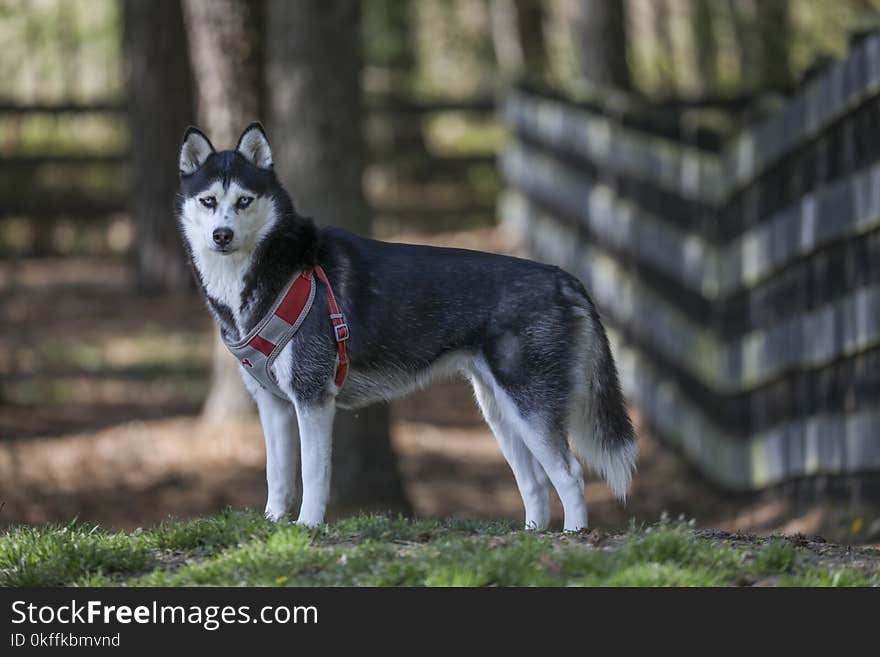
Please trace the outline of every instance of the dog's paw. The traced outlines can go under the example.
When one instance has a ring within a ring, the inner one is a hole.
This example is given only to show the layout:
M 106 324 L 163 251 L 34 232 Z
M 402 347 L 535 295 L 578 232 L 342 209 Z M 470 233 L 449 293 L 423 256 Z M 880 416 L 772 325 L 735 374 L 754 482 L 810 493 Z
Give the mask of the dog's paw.
M 267 508 L 264 513 L 267 520 L 274 522 L 282 522 L 288 520 L 288 515 L 286 511 L 280 511 Z
M 323 519 L 314 519 L 304 518 L 300 517 L 300 518 L 296 520 L 294 524 L 304 527 L 309 528 L 315 528 L 320 527 L 323 523 Z

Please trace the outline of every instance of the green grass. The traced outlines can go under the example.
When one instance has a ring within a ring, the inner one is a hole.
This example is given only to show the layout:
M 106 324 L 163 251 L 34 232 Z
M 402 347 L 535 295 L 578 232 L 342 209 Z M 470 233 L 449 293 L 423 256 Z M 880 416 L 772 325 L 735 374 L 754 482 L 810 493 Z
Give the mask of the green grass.
M 877 567 L 870 570 L 823 565 L 811 551 L 780 538 L 741 547 L 699 539 L 687 525 L 664 522 L 592 543 L 589 536 L 523 532 L 504 522 L 412 520 L 382 516 L 359 516 L 314 531 L 289 524 L 272 524 L 256 513 L 228 511 L 213 516 L 187 521 L 167 521 L 154 528 L 116 533 L 80 523 L 11 528 L 0 537 L 0 586 L 93 585 L 169 586 L 216 585 L 321 586 L 718 586 L 760 582 L 796 586 L 853 586 L 880 585 Z

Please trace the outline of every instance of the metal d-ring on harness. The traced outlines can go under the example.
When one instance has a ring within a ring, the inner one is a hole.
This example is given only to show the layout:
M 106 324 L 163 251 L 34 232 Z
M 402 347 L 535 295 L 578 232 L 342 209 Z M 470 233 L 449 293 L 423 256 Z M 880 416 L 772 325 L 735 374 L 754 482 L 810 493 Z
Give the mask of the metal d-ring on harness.
M 334 381 L 337 388 L 341 388 L 347 375 L 348 365 L 346 342 L 349 337 L 349 328 L 337 302 L 330 283 L 322 267 L 318 265 L 313 269 L 296 276 L 275 301 L 267 314 L 242 340 L 232 343 L 224 340 L 225 345 L 251 375 L 263 386 L 279 397 L 287 399 L 287 395 L 279 387 L 271 368 L 277 357 L 302 324 L 313 304 L 316 290 L 315 277 L 319 278 L 326 288 L 329 315 L 337 345 L 338 358 Z

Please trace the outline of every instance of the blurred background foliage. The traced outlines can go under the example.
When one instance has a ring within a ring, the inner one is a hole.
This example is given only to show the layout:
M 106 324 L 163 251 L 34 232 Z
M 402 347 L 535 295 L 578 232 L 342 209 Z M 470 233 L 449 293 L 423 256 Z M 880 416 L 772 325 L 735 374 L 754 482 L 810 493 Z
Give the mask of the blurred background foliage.
M 412 226 L 432 230 L 493 223 L 498 182 L 493 157 L 505 140 L 505 131 L 493 115 L 494 97 L 512 77 L 526 77 L 572 93 L 583 93 L 585 84 L 577 63 L 577 3 L 570 0 L 437 0 L 429 2 L 370 0 L 363 5 L 364 90 L 370 110 L 365 128 L 373 156 L 364 182 L 382 232 Z M 0 63 L 0 193 L 3 229 L 0 233 L 0 252 L 10 254 L 126 252 L 132 242 L 123 215 L 128 185 L 125 168 L 128 141 L 124 112 L 126 97 L 122 33 L 123 12 L 117 0 L 1 0 L 0 5 L 0 39 L 5 47 Z M 756 94 L 787 93 L 810 67 L 843 53 L 850 33 L 880 24 L 878 0 L 762 2 L 755 0 L 630 0 L 625 3 L 626 55 L 633 96 L 656 101 L 751 101 Z M 517 12 L 528 29 L 511 37 L 510 15 Z

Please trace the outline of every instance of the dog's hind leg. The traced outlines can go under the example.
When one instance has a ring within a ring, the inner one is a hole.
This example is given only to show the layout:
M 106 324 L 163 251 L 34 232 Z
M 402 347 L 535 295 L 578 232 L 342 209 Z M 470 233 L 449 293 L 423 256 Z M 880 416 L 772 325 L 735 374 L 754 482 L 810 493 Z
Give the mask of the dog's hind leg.
M 534 419 L 527 422 L 531 430 L 523 431 L 523 440 L 548 475 L 561 500 L 564 511 L 564 531 L 577 531 L 587 527 L 587 509 L 584 492 L 583 468 L 575 455 L 569 447 L 567 437 L 564 432 L 557 432 L 545 426 L 541 420 Z
M 282 520 L 291 511 L 296 495 L 296 480 L 299 455 L 299 437 L 294 405 L 288 401 L 280 399 L 270 392 L 254 386 L 254 397 L 257 404 L 265 441 L 267 462 L 266 469 L 268 495 L 265 513 L 266 517 L 272 520 Z
M 332 429 L 335 412 L 335 404 L 332 399 L 322 404 L 308 403 L 297 400 L 295 404 L 300 433 L 302 456 L 303 499 L 297 524 L 308 526 L 316 526 L 323 523 L 330 490 L 332 439 Z
M 487 422 L 494 434 L 501 450 L 512 470 L 524 504 L 526 529 L 542 530 L 548 527 L 550 520 L 550 491 L 548 478 L 542 467 L 534 457 L 517 432 L 516 426 L 505 419 L 504 415 L 498 405 L 492 385 L 484 381 L 478 373 L 472 373 L 470 377 L 474 390 L 476 399 Z
M 523 420 L 518 411 L 513 421 L 518 427 L 517 434 L 539 468 L 543 471 L 555 488 L 564 508 L 564 531 L 577 531 L 586 527 L 588 518 L 584 490 L 583 470 L 578 460 L 569 447 L 565 433 L 557 433 L 547 429 L 539 420 Z M 510 419 L 504 419 L 501 423 L 508 423 Z M 549 522 L 549 508 L 547 513 Z
M 587 510 L 584 492 L 583 468 L 568 444 L 565 421 L 559 419 L 555 422 L 548 404 L 534 404 L 535 400 L 540 398 L 541 391 L 547 389 L 537 385 L 538 377 L 533 377 L 530 382 L 533 393 L 530 399 L 535 408 L 523 409 L 492 374 L 489 366 L 478 361 L 476 368 L 482 381 L 490 386 L 497 411 L 501 415 L 500 425 L 515 427 L 515 435 L 519 437 L 550 480 L 559 495 L 564 511 L 564 530 L 576 531 L 587 527 Z

